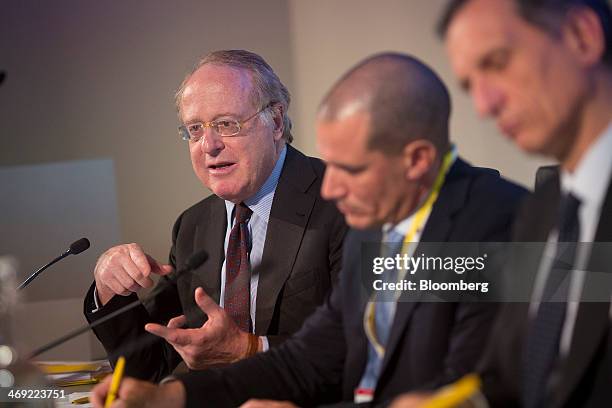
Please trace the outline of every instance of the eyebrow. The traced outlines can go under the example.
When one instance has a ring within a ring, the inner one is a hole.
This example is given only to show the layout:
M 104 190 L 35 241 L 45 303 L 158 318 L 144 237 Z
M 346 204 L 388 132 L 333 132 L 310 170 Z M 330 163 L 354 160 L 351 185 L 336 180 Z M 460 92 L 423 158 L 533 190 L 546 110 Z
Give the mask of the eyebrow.
M 507 59 L 503 62 L 507 62 L 511 51 L 506 45 L 501 45 L 497 47 L 490 50 L 482 56 L 478 60 L 476 65 L 479 70 L 484 71 L 496 67 L 494 66 L 499 62 L 495 59 L 502 58 Z M 465 92 L 469 92 L 471 86 L 471 82 L 469 78 L 460 78 L 459 83 L 460 88 Z
M 238 115 L 237 115 L 233 113 L 226 112 L 215 115 L 210 121 L 208 121 L 203 120 L 199 117 L 197 117 L 191 120 L 183 122 L 186 124 L 203 123 L 208 122 L 213 122 L 219 120 L 219 118 L 228 117 L 238 120 Z
M 215 115 L 212 120 L 212 121 L 216 120 L 221 117 L 231 117 L 237 119 L 239 115 L 234 113 L 225 112 Z
M 478 63 L 479 68 L 484 69 L 490 68 L 494 66 L 499 63 L 498 59 L 503 59 L 506 63 L 510 53 L 510 49 L 506 46 L 499 46 L 491 50 L 481 57 Z
M 325 164 L 340 168 L 341 169 L 348 172 L 353 173 L 359 172 L 365 170 L 368 166 L 368 164 L 362 164 L 352 165 L 335 162 L 329 162 L 329 161 Z

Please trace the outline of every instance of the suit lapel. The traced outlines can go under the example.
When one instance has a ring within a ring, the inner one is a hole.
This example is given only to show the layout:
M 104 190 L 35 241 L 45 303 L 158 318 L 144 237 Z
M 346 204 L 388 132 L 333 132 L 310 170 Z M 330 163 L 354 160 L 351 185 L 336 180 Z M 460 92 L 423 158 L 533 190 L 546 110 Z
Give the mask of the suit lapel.
M 519 242 L 547 242 L 551 231 L 555 227 L 561 195 L 559 177 L 553 177 L 547 181 L 532 195 L 527 198 L 526 204 L 522 210 L 520 215 L 516 217 L 513 227 L 513 240 Z
M 612 242 L 612 219 L 609 215 L 612 211 L 612 180 L 609 186 L 606 197 L 603 204 L 598 226 L 595 239 L 596 242 Z
M 553 406 L 561 406 L 565 404 L 589 367 L 604 336 L 608 333 L 610 322 L 610 302 L 581 302 L 576 319 L 570 351 L 562 371 L 558 393 L 558 399 Z M 612 185 L 610 185 L 603 205 L 594 242 L 612 242 L 612 222 L 608 216 L 612 211 Z M 601 291 L 601 282 L 589 279 L 588 272 L 584 286 L 583 293 L 597 293 L 600 298 L 604 293 L 609 293 L 609 284 L 604 284 L 604 292 Z M 586 271 L 601 271 L 601 259 L 596 266 L 592 261 Z M 606 272 L 609 272 L 609 263 L 607 266 Z
M 564 406 L 570 396 L 592 362 L 596 352 L 608 330 L 609 320 L 609 303 L 582 302 L 579 308 L 574 329 L 574 334 L 570 351 L 563 368 L 559 386 L 557 390 L 558 399 L 553 406 Z
M 351 230 L 344 243 L 345 249 L 349 251 L 343 259 L 343 267 L 341 285 L 338 289 L 343 290 L 344 296 L 345 334 L 347 329 L 357 326 L 359 330 L 350 329 L 351 343 L 350 349 L 355 350 L 346 361 L 350 368 L 345 370 L 346 376 L 344 383 L 353 385 L 357 387 L 363 375 L 367 362 L 369 341 L 365 332 L 364 321 L 366 307 L 372 295 L 372 286 L 375 276 L 370 272 L 373 258 L 381 255 L 379 245 L 382 240 L 382 231 L 378 229 L 370 229 L 366 230 Z
M 224 259 L 224 241 L 227 225 L 227 218 L 225 204 L 223 200 L 217 197 L 210 209 L 211 210 L 202 216 L 203 220 L 197 224 L 194 241 L 194 252 L 201 248 L 209 248 L 210 252 L 207 261 L 192 274 L 191 288 L 194 289 L 201 285 L 210 297 L 211 296 L 218 304 L 220 299 L 221 269 Z
M 381 243 L 383 239 L 382 229 L 378 228 L 377 229 L 357 230 L 355 229 L 351 230 L 352 238 L 351 246 L 355 249 L 355 253 L 351 255 L 356 259 L 343 260 L 343 268 L 352 271 L 350 272 L 355 274 L 350 276 L 351 282 L 354 278 L 363 289 L 357 292 L 357 288 L 350 287 L 355 291 L 350 293 L 351 298 L 359 293 L 359 299 L 354 299 L 362 310 L 360 312 L 362 316 L 366 305 L 369 301 L 373 293 L 373 282 L 381 277 L 371 273 L 374 258 L 381 256 Z M 347 246 L 347 240 L 345 239 L 344 245 Z
M 264 333 L 268 330 L 279 294 L 293 267 L 307 223 L 316 200 L 314 196 L 307 193 L 309 188 L 316 179 L 316 175 L 308 162 L 308 158 L 290 146 L 287 146 L 287 153 L 284 164 L 275 193 L 267 229 L 261 264 L 253 272 L 259 274 L 258 290 L 257 303 L 256 324 L 257 332 Z
M 458 158 L 451 168 L 447 176 L 421 236 L 420 242 L 444 242 L 448 240 L 451 231 L 453 215 L 463 207 L 467 196 L 469 180 L 462 174 L 468 165 Z M 399 342 L 419 301 L 408 301 L 400 299 L 397 305 L 392 327 L 385 353 L 381 373 L 381 378 L 398 346 Z M 415 298 L 413 293 L 410 298 Z M 419 245 L 415 251 L 419 251 Z

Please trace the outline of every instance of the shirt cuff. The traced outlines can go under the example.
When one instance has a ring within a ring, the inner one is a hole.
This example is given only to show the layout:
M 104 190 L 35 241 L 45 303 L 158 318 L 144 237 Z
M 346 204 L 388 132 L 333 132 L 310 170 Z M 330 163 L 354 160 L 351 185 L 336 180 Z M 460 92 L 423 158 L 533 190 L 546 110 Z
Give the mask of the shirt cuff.
M 265 352 L 269 350 L 269 342 L 266 336 L 260 336 L 260 338 L 262 341 L 262 352 Z
M 94 303 L 95 307 L 96 308 L 92 310 L 91 313 L 95 313 L 101 308 L 99 299 L 97 293 L 97 287 L 94 287 L 93 296 Z
M 159 383 L 159 385 L 160 385 L 171 382 L 175 381 L 179 381 L 179 379 L 173 375 L 171 375 L 162 379 Z

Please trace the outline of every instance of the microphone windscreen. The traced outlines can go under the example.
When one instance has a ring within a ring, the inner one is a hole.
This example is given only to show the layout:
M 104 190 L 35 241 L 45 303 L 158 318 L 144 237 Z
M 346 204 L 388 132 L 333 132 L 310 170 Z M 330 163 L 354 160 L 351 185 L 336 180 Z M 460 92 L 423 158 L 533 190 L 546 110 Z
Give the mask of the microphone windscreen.
M 197 252 L 189 257 L 185 264 L 185 269 L 188 270 L 192 270 L 197 268 L 205 262 L 208 257 L 208 253 L 204 250 L 200 250 L 202 251 Z
M 80 253 L 86 250 L 90 247 L 90 241 L 86 238 L 81 238 L 70 245 L 69 251 L 70 253 L 75 255 Z

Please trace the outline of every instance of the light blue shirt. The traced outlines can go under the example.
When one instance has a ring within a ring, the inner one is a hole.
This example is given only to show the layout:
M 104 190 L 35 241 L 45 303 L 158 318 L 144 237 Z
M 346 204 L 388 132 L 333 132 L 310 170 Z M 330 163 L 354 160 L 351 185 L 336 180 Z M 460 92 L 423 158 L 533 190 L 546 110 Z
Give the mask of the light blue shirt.
M 383 233 L 382 240 L 390 251 L 392 256 L 401 252 L 404 238 L 407 234 L 411 225 L 414 221 L 417 209 L 411 215 L 394 225 L 386 222 L 382 229 Z M 397 296 L 394 301 L 387 299 L 376 300 L 376 317 L 375 322 L 377 335 L 385 348 L 391 330 L 397 306 Z M 384 356 L 379 355 L 370 341 L 368 341 L 368 354 L 367 363 L 358 388 L 363 389 L 374 390 L 380 377 Z M 420 241 L 421 235 L 431 215 L 432 207 L 425 215 L 422 226 L 416 231 L 407 254 L 411 257 L 417 245 Z M 370 402 L 374 395 L 368 395 L 364 396 L 355 394 L 355 402 Z M 403 279 L 403 275 L 398 273 L 392 274 L 388 273 L 382 276 L 392 277 L 390 282 L 397 282 Z M 452 156 L 450 166 L 447 170 L 449 172 L 457 157 L 456 147 L 452 146 L 451 154 Z M 389 292 L 383 295 L 390 296 Z
M 384 347 L 386 347 L 397 305 L 396 301 L 387 298 L 392 293 L 385 293 L 381 295 L 386 299 L 376 300 L 376 313 L 375 324 L 377 337 Z M 395 225 L 387 224 L 383 225 L 383 232 L 382 241 L 385 245 L 386 257 L 392 257 L 401 251 L 404 238 L 411 224 L 414 220 L 414 213 L 408 217 Z M 375 390 L 381 371 L 384 356 L 379 355 L 370 341 L 368 341 L 368 352 L 367 363 L 358 388 L 362 389 Z M 382 276 L 387 282 L 397 282 L 400 277 L 396 274 L 392 274 L 390 270 Z M 356 398 L 354 402 L 367 402 L 372 399 L 372 395 L 362 396 L 355 395 Z M 418 230 L 413 243 L 418 243 L 422 231 Z M 415 245 L 412 245 L 410 249 L 414 250 Z
M 259 276 L 254 272 L 257 266 L 261 263 L 269 218 L 277 184 L 284 164 L 287 149 L 286 145 L 281 152 L 273 170 L 268 178 L 257 193 L 243 202 L 253 211 L 247 225 L 251 242 L 249 256 L 252 274 L 250 284 L 250 316 L 253 323 L 253 330 L 255 330 L 255 324 L 257 292 Z M 227 225 L 224 243 L 224 253 L 227 253 L 227 249 L 230 233 L 234 223 L 235 218 L 233 216 L 235 204 L 227 200 L 225 201 L 227 221 Z M 224 260 L 221 271 L 221 283 L 220 306 L 224 306 L 226 274 L 226 261 Z M 267 340 L 264 343 L 264 349 L 268 349 Z

